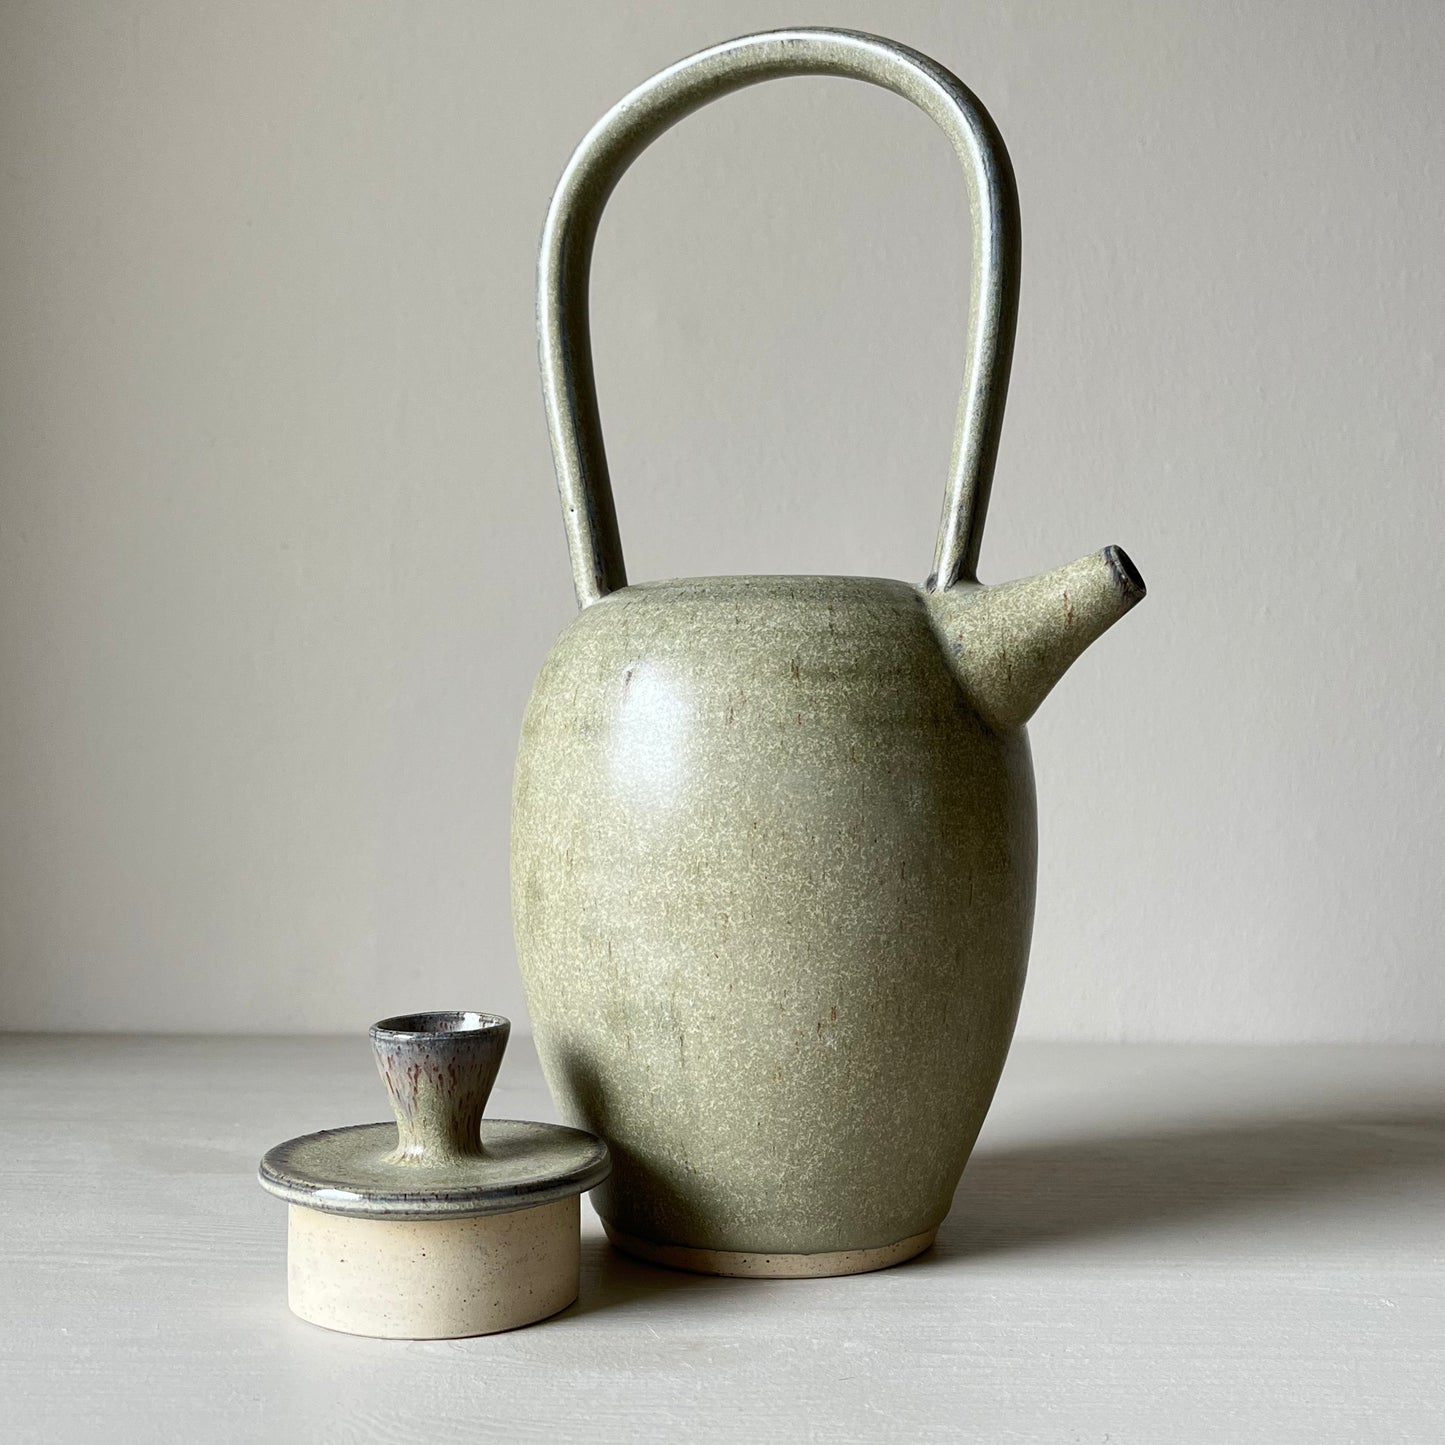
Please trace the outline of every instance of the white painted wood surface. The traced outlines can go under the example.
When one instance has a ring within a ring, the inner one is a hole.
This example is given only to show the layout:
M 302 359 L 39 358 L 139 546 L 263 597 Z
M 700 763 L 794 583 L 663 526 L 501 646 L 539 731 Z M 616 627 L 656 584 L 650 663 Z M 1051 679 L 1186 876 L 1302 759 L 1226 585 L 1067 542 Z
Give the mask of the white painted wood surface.
M 982 1141 L 934 1252 L 895 1270 L 855 1279 L 784 1282 L 708 1279 L 651 1268 L 611 1255 L 586 1210 L 582 1300 L 555 1320 L 511 1334 L 457 1342 L 395 1343 L 334 1335 L 291 1318 L 285 1306 L 285 1209 L 253 1183 L 258 1155 L 284 1136 L 385 1115 L 365 1039 L 0 1037 L 0 1440 L 16 1441 L 802 1441 L 941 1440 L 1097 1442 L 1430 1442 L 1445 1441 L 1445 1049 L 1018 1046 Z M 553 1117 L 530 1047 L 518 1040 L 497 1089 L 495 1113 Z

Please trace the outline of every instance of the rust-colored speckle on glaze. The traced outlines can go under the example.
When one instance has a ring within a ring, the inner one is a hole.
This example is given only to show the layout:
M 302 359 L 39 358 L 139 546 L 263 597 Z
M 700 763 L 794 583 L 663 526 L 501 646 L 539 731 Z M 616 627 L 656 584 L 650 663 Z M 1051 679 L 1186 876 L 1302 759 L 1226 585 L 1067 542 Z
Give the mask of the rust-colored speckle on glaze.
M 518 947 L 539 1052 L 560 1108 L 610 1143 L 615 1171 L 596 1201 L 618 1247 L 659 1262 L 721 1274 L 806 1275 L 879 1269 L 924 1250 L 944 1216 L 988 1107 L 1011 1039 L 1026 967 L 1035 891 L 1035 803 L 1025 723 L 1070 663 L 1145 593 L 1134 565 L 1115 547 L 1028 581 L 981 587 L 975 569 L 1001 423 L 1018 296 L 1018 207 L 1004 145 L 976 97 L 937 63 L 886 40 L 839 31 L 798 30 L 741 38 L 678 63 L 637 89 L 591 130 L 562 176 L 543 235 L 538 308 L 543 385 L 581 612 L 546 658 L 524 719 L 513 793 L 513 901 Z M 586 274 L 601 209 L 623 171 L 650 140 L 707 100 L 775 75 L 846 75 L 890 88 L 926 110 L 952 139 L 970 185 L 976 273 L 959 420 L 933 574 L 925 586 L 857 577 L 727 577 L 627 585 L 603 447 L 586 328 Z

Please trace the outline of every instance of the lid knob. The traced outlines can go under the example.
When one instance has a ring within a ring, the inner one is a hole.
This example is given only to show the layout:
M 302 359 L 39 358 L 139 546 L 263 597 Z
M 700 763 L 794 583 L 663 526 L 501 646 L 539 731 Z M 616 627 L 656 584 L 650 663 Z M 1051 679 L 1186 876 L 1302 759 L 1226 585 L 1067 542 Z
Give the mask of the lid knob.
M 483 1156 L 480 1122 L 501 1064 L 510 1031 L 510 1021 L 501 1016 L 468 1011 L 442 1011 L 395 1016 L 376 1023 L 369 1031 L 378 1067 L 397 1120 L 397 1147 L 387 1162 L 402 1165 L 443 1166 L 454 1160 Z

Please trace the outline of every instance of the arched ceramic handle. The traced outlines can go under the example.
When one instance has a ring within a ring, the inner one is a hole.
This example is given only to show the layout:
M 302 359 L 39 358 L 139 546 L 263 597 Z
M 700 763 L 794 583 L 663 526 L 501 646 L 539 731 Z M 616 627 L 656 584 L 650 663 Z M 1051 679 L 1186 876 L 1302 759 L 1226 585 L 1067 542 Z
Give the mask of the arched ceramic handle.
M 974 579 L 1001 426 L 1015 329 L 1020 252 L 1017 196 L 1007 152 L 990 117 L 975 96 L 950 72 L 917 52 L 880 37 L 832 29 L 796 29 L 747 36 L 700 52 L 655 75 L 614 106 L 585 137 L 571 158 L 552 199 L 541 241 L 538 286 L 539 351 L 545 403 L 579 606 L 586 607 L 627 583 L 600 421 L 590 344 L 588 289 L 591 254 L 604 205 L 623 174 L 647 145 L 693 110 L 728 93 L 770 78 L 812 74 L 852 77 L 893 90 L 929 114 L 950 139 L 966 174 L 972 212 L 974 271 L 963 386 L 930 589 Z

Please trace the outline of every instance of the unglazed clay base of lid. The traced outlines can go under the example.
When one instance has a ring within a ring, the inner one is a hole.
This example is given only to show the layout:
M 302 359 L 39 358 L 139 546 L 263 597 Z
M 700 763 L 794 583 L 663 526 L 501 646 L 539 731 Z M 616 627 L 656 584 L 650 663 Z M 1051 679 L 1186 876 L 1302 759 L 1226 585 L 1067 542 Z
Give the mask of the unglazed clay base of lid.
M 482 1335 L 522 1327 L 560 1312 L 577 1299 L 580 1255 L 579 1195 L 537 1207 L 496 1214 L 425 1221 L 364 1219 L 293 1206 L 288 1211 L 288 1302 L 293 1313 L 310 1323 L 338 1331 L 381 1338 L 434 1339 Z
M 453 1012 L 410 1015 L 384 1020 L 370 1031 L 377 1060 L 397 1121 L 322 1131 L 279 1144 L 265 1155 L 259 1171 L 261 1185 L 290 1204 L 288 1299 L 294 1313 L 314 1323 L 345 1332 L 392 1338 L 448 1338 L 515 1328 L 556 1313 L 576 1299 L 579 1268 L 579 1194 L 602 1182 L 611 1170 L 606 1144 L 587 1132 L 558 1125 L 482 1118 L 511 1027 L 497 1015 Z

